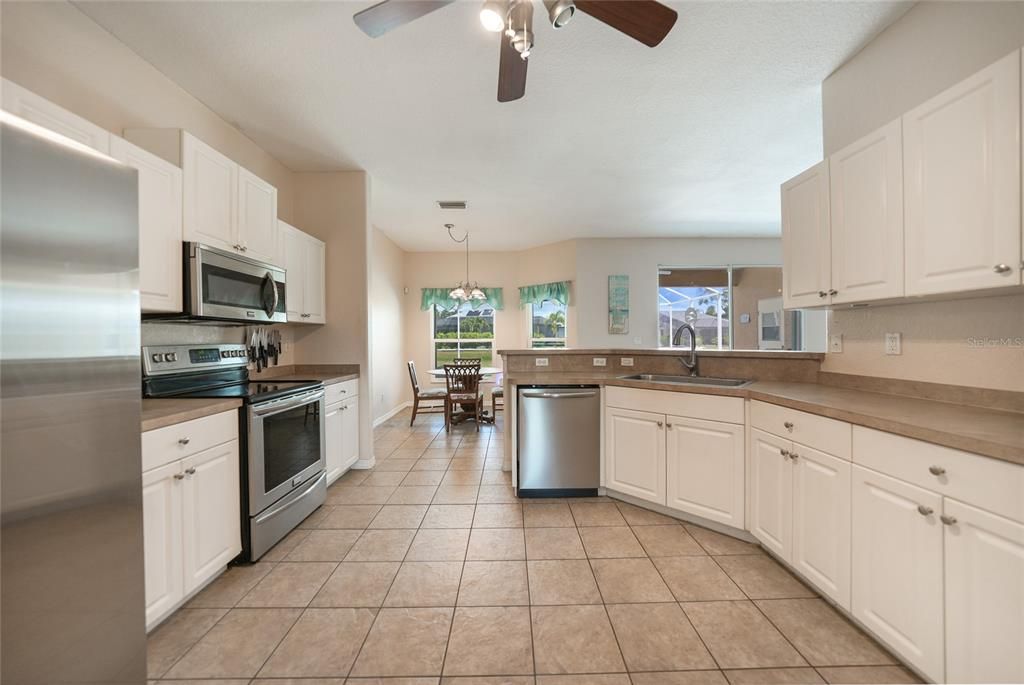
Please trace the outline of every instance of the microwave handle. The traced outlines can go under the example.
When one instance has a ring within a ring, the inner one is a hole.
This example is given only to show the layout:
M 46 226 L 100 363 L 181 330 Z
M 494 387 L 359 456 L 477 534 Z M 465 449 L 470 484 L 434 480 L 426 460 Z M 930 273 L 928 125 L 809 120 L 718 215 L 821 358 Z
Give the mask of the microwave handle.
M 276 283 L 276 281 L 272 273 L 268 271 L 265 276 L 265 281 L 269 282 L 273 295 L 273 302 L 269 309 L 266 313 L 268 317 L 273 317 L 279 303 L 279 292 Z

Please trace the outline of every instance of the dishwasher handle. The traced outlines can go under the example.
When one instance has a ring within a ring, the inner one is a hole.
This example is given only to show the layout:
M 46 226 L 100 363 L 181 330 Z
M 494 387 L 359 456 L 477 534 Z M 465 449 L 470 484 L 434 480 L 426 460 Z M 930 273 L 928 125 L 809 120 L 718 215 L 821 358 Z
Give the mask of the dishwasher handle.
M 563 399 L 572 398 L 590 398 L 598 395 L 598 391 L 575 391 L 571 392 L 557 391 L 522 391 L 521 396 L 525 398 Z

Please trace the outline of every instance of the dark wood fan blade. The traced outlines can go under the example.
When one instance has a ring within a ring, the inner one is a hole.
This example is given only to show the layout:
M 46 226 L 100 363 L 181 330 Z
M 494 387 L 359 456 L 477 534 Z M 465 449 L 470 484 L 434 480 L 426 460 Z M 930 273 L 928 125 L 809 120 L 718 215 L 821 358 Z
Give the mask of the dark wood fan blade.
M 661 42 L 673 27 L 678 17 L 676 11 L 658 2 L 651 0 L 575 0 L 576 8 L 586 13 L 650 47 L 655 47 Z
M 506 35 L 500 34 L 500 55 L 497 100 L 501 102 L 507 102 L 519 99 L 524 96 L 525 92 L 528 61 L 523 59 L 513 46 Z
M 454 0 L 386 0 L 356 13 L 353 17 L 355 23 L 367 35 L 374 38 L 454 2 Z

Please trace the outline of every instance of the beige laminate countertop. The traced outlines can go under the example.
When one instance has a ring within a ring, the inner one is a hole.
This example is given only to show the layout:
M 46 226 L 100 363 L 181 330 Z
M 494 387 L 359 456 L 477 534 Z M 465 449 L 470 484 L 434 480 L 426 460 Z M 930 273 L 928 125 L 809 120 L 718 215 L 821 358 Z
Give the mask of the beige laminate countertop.
M 573 374 L 514 374 L 507 377 L 509 385 L 577 383 L 740 397 L 767 402 L 851 423 L 1011 462 L 1024 465 L 1024 414 L 895 395 L 890 395 L 812 383 L 757 381 L 740 388 L 670 385 Z
M 316 372 L 309 373 L 297 373 L 275 376 L 260 380 L 275 381 L 319 381 L 327 385 L 338 383 L 359 378 L 359 373 Z
M 144 432 L 235 409 L 243 405 L 239 398 L 186 399 L 169 398 L 165 399 L 142 399 L 141 431 Z

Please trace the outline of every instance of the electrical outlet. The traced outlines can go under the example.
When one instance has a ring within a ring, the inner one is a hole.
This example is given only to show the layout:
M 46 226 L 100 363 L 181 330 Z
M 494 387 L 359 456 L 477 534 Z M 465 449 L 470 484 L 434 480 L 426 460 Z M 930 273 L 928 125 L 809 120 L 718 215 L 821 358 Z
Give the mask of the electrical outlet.
M 842 334 L 832 334 L 829 339 L 829 353 L 841 353 L 843 348 Z
M 885 333 L 885 355 L 901 355 L 901 333 Z
M 539 357 L 535 359 L 535 363 L 534 361 L 536 367 L 548 367 L 548 358 Z
M 604 367 L 608 364 L 606 358 L 602 357 L 593 357 L 593 367 Z
M 624 357 L 620 358 L 620 362 L 621 366 L 626 367 L 631 367 L 634 365 L 634 361 L 632 357 Z

